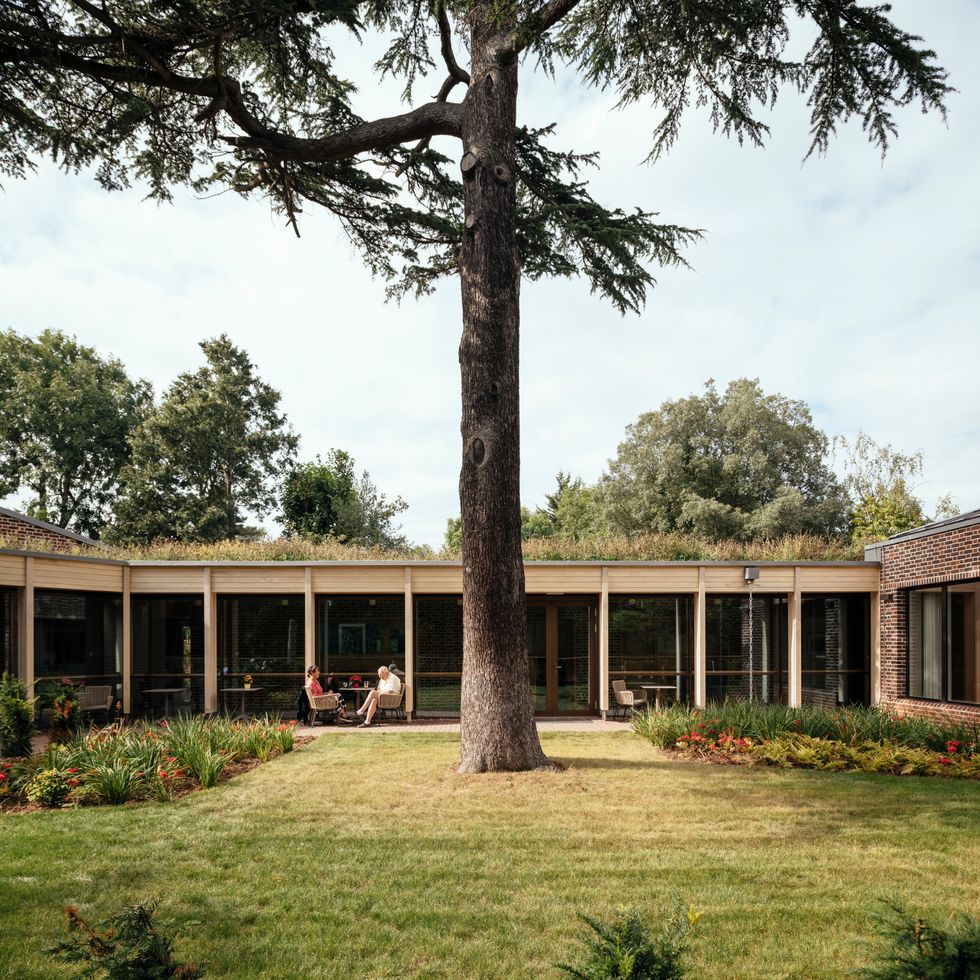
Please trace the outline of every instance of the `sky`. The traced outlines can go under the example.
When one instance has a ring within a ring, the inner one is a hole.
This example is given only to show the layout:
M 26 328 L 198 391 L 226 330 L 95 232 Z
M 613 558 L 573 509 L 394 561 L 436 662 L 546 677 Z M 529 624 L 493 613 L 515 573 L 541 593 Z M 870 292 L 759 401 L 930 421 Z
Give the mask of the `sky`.
M 662 270 L 641 316 L 622 316 L 578 279 L 522 284 L 522 496 L 526 505 L 542 504 L 560 469 L 594 482 L 639 414 L 699 390 L 707 379 L 759 378 L 764 389 L 806 401 L 824 432 L 852 437 L 862 430 L 900 450 L 925 454 L 925 476 L 916 489 L 928 508 L 949 492 L 962 511 L 980 507 L 980 183 L 980 67 L 973 42 L 980 33 L 979 0 L 896 0 L 892 17 L 935 49 L 957 92 L 950 97 L 948 124 L 913 107 L 898 114 L 900 134 L 884 161 L 854 121 L 843 128 L 826 156 L 802 162 L 809 142 L 805 101 L 788 91 L 768 118 L 773 134 L 763 150 L 724 139 L 701 114 L 691 113 L 670 155 L 646 166 L 657 114 L 649 105 L 616 111 L 614 94 L 586 87 L 568 70 L 551 80 L 523 66 L 519 121 L 534 126 L 557 122 L 554 146 L 601 151 L 601 168 L 590 178 L 593 194 L 605 204 L 660 212 L 663 220 L 706 229 L 705 238 L 686 251 L 692 268 Z M 89 174 L 65 175 L 46 163 L 28 181 L 7 181 L 0 195 L 0 326 L 29 335 L 55 327 L 123 361 L 131 375 L 149 379 L 159 395 L 177 374 L 203 362 L 197 342 L 225 331 L 249 352 L 262 377 L 282 392 L 282 407 L 301 439 L 300 458 L 346 448 L 385 493 L 408 500 L 402 528 L 412 541 L 439 546 L 447 518 L 459 513 L 459 284 L 447 280 L 432 297 L 386 304 L 383 282 L 371 279 L 331 215 L 306 208 L 299 241 L 263 203 L 226 195 L 208 201 L 180 191 L 171 206 L 147 202 L 140 187 L 108 195 Z M 369 71 L 378 50 L 349 41 L 335 48 L 340 65 L 365 82 L 354 104 L 363 117 L 397 113 L 397 86 L 374 84 Z

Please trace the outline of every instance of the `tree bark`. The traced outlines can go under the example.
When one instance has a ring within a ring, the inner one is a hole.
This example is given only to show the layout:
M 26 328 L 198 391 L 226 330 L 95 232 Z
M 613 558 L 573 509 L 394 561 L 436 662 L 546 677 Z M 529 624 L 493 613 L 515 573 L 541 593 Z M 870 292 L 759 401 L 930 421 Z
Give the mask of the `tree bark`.
M 461 773 L 528 770 L 549 765 L 538 738 L 532 710 L 527 653 L 525 584 L 520 531 L 519 343 L 519 268 L 515 174 L 515 136 L 518 78 L 517 60 L 508 54 L 509 33 L 504 25 L 490 20 L 483 5 L 477 5 L 469 15 L 471 43 L 471 81 L 464 108 L 462 163 L 466 225 L 461 253 L 463 331 L 459 354 L 462 380 L 462 464 L 460 484 L 462 531 L 464 644 L 461 701 Z

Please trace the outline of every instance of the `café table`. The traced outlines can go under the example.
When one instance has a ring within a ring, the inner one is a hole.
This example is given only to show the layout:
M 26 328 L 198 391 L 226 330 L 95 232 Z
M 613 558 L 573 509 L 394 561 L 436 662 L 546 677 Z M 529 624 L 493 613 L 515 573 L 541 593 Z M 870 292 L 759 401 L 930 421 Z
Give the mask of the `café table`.
M 171 713 L 171 699 L 174 694 L 183 693 L 185 687 L 164 687 L 144 689 L 143 693 L 149 695 L 164 695 L 164 700 L 163 717 L 168 718 Z
M 246 704 L 246 697 L 251 694 L 261 692 L 264 688 L 260 687 L 254 686 L 248 687 L 227 687 L 223 689 L 223 694 L 234 693 L 241 694 L 241 702 L 240 713 L 234 716 L 235 720 L 247 721 Z
M 643 690 L 649 692 L 653 692 L 654 696 L 654 704 L 655 710 L 659 711 L 661 704 L 661 692 L 664 691 L 676 692 L 676 685 L 671 685 L 640 684 L 639 687 Z
M 368 686 L 354 687 L 350 687 L 344 686 L 339 689 L 340 693 L 345 696 L 350 694 L 354 695 L 355 705 L 355 711 L 360 709 L 364 699 L 373 688 Z

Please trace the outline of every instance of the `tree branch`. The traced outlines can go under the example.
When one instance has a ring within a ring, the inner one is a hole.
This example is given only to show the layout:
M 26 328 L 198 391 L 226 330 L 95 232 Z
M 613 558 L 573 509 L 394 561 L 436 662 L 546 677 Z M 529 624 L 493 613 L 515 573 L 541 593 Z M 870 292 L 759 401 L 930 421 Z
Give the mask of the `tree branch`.
M 451 25 L 443 3 L 436 3 L 436 14 L 439 27 L 442 56 L 452 79 L 469 86 L 470 80 L 470 74 L 457 63 L 452 47 L 452 34 Z
M 299 138 L 269 130 L 261 134 L 244 137 L 220 137 L 223 141 L 240 148 L 262 149 L 282 161 L 327 162 L 348 158 L 363 152 L 439 135 L 462 137 L 462 107 L 459 103 L 434 102 L 401 115 L 366 122 L 339 133 L 320 139 Z M 226 110 L 234 116 L 229 106 Z
M 280 161 L 326 162 L 348 158 L 363 152 L 438 135 L 462 137 L 462 107 L 460 103 L 434 102 L 400 115 L 366 122 L 327 137 L 315 139 L 297 137 L 269 128 L 253 115 L 244 103 L 240 82 L 230 77 L 199 78 L 183 76 L 170 70 L 166 79 L 157 72 L 103 63 L 62 51 L 59 55 L 60 65 L 88 77 L 104 81 L 160 88 L 211 101 L 199 114 L 201 120 L 210 119 L 219 105 L 246 135 L 219 137 L 226 143 L 241 148 L 261 149 Z M 29 63 L 32 55 L 27 51 L 0 51 L 0 62 Z
M 561 20 L 577 6 L 580 0 L 549 0 L 536 11 L 524 20 L 515 32 L 511 39 L 511 45 L 507 52 L 511 56 L 516 56 L 538 38 Z

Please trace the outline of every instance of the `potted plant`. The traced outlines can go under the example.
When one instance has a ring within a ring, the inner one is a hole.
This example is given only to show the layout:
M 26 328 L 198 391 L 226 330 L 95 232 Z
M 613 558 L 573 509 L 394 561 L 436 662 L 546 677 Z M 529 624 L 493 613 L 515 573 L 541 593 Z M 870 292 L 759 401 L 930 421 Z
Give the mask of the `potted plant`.
M 253 679 L 251 674 L 245 674 L 243 678 L 243 686 L 246 690 L 251 689 L 252 685 Z

